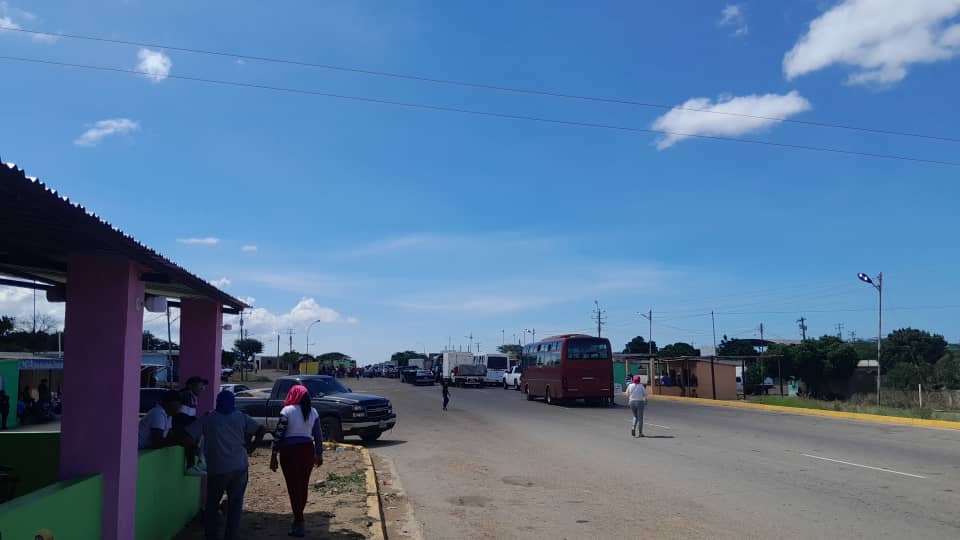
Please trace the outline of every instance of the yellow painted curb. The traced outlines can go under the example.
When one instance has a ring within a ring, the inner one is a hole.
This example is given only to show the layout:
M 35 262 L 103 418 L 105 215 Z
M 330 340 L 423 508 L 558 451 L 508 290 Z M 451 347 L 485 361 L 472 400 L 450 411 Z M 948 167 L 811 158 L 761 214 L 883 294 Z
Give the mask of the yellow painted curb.
M 323 442 L 324 448 L 332 448 L 341 447 L 360 451 L 366 463 L 366 486 L 367 516 L 371 520 L 372 524 L 370 528 L 372 540 L 386 540 L 386 528 L 381 507 L 380 500 L 379 487 L 376 478 L 376 473 L 371 455 L 367 449 L 361 446 L 342 443 L 335 443 Z
M 661 400 L 692 403 L 702 405 L 762 410 L 795 414 L 836 418 L 886 424 L 945 429 L 960 430 L 960 422 L 940 420 L 907 418 L 861 413 L 800 408 L 743 402 L 672 396 L 656 395 L 651 394 L 649 397 L 656 400 Z

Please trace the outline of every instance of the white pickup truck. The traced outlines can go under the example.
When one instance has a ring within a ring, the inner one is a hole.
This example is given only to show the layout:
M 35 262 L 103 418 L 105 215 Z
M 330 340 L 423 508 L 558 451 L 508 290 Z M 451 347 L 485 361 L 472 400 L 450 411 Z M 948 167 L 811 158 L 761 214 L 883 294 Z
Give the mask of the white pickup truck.
M 503 374 L 503 388 L 506 389 L 512 388 L 516 390 L 520 390 L 521 374 L 522 370 L 519 365 L 515 365 Z

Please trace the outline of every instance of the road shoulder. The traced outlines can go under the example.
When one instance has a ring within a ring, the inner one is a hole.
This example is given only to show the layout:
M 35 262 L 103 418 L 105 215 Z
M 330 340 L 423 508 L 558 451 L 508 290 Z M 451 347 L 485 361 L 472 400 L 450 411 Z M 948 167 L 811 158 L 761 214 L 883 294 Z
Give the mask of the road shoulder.
M 939 429 L 960 430 L 960 422 L 909 418 L 838 411 L 823 410 L 750 403 L 739 401 L 714 400 L 702 398 L 667 396 L 650 394 L 650 399 L 694 404 L 708 406 L 713 406 L 759 410 L 763 411 L 851 420 L 893 425 L 903 425 Z

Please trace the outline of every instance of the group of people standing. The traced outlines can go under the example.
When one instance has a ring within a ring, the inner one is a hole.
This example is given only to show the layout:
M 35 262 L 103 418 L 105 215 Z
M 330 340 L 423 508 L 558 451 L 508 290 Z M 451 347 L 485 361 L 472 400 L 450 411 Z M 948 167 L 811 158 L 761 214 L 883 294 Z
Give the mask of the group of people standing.
M 207 476 L 207 488 L 203 517 L 206 540 L 217 540 L 219 535 L 221 500 L 226 494 L 226 523 L 223 539 L 230 540 L 237 539 L 248 477 L 249 457 L 266 435 L 266 427 L 235 407 L 235 394 L 226 389 L 217 395 L 215 410 L 199 415 L 198 398 L 209 381 L 192 376 L 181 391 L 171 390 L 165 393 L 157 404 L 139 422 L 139 445 L 140 449 L 179 446 L 185 447 L 187 474 Z M 323 464 L 323 436 L 317 410 L 313 408 L 307 387 L 295 384 L 287 394 L 277 430 L 274 434 L 270 464 L 271 470 L 282 469 L 293 512 L 293 520 L 288 535 L 301 538 L 306 535 L 304 515 L 312 469 Z M 200 458 L 205 464 L 205 470 L 199 463 Z

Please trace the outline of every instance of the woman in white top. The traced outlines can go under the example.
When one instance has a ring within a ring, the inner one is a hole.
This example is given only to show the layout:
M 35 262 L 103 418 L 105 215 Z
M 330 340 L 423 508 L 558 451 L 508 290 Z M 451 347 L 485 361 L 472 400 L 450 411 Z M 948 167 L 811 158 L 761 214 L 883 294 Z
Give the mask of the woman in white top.
M 644 408 L 647 398 L 647 391 L 644 385 L 642 384 L 640 375 L 634 375 L 632 383 L 628 385 L 626 391 L 629 405 L 633 415 L 633 423 L 631 431 L 631 436 L 643 437 L 643 418 Z
M 274 437 L 273 451 L 270 463 L 271 470 L 275 471 L 281 465 L 294 516 L 293 524 L 288 534 L 295 537 L 305 537 L 304 510 L 307 501 L 310 477 L 313 468 L 323 465 L 323 439 L 318 412 L 312 407 L 308 389 L 301 385 L 295 385 L 288 392 Z

